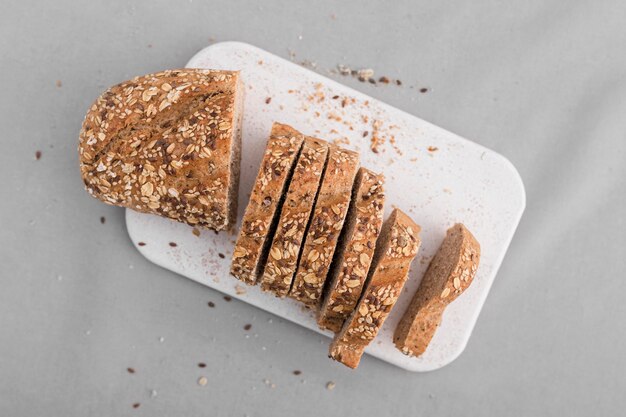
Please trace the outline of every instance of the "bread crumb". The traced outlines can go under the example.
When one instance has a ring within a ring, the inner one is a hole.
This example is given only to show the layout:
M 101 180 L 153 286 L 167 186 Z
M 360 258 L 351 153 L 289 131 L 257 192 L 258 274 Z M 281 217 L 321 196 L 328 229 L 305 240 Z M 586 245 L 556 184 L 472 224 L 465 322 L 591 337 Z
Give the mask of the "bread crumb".
M 336 384 L 332 381 L 329 381 L 326 385 L 326 389 L 328 390 L 332 390 L 334 389 Z
M 56 80 L 56 83 L 55 84 L 57 88 L 63 87 L 62 86 L 62 81 L 60 80 Z
M 429 146 L 428 149 L 429 152 L 434 152 L 438 151 L 438 148 L 433 146 Z
M 245 293 L 247 292 L 246 288 L 238 284 L 235 287 L 235 291 L 237 295 L 247 294 Z
M 197 382 L 199 386 L 206 386 L 208 382 L 208 379 L 205 377 L 203 376 L 199 378 Z
M 201 233 L 199 229 L 195 227 L 193 228 L 192 229 L 192 234 L 196 236 L 197 237 L 199 237 Z

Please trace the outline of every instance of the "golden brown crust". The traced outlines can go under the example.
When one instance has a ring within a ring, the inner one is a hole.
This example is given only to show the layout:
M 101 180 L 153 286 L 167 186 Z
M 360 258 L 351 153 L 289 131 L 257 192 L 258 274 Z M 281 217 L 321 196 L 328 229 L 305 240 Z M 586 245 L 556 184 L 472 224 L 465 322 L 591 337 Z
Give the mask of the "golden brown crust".
M 420 229 L 409 217 L 398 209 L 394 210 L 383 226 L 369 274 L 367 283 L 362 296 L 354 310 L 332 342 L 329 349 L 329 356 L 351 368 L 356 368 L 367 345 L 374 339 L 397 300 L 407 279 L 410 265 L 417 253 L 420 245 L 419 233 Z
M 346 224 L 337 258 L 328 276 L 327 290 L 320 310 L 318 314 L 318 325 L 322 328 L 338 332 L 345 320 L 355 307 L 361 294 L 369 269 L 383 221 L 383 216 L 385 195 L 383 185 L 385 177 L 361 167 L 358 174 L 354 198 Z
M 137 211 L 156 214 L 193 225 L 222 230 L 232 227 L 237 200 L 240 136 L 240 125 L 243 95 L 238 72 L 191 69 L 165 71 L 134 78 L 110 88 L 95 101 L 87 114 L 79 136 L 79 154 L 81 174 L 87 190 L 94 196 L 109 204 L 131 208 Z
M 445 308 L 470 286 L 479 265 L 480 253 L 480 245 L 468 229 L 463 224 L 456 224 L 447 231 L 447 235 L 437 253 L 431 262 L 410 305 L 396 328 L 394 335 L 394 342 L 397 348 L 407 355 L 418 356 L 425 352 L 439 325 Z
M 280 215 L 279 221 L 269 252 L 262 276 L 260 280 L 262 291 L 273 291 L 276 296 L 283 297 L 288 294 L 297 266 L 298 258 L 306 229 L 316 198 L 327 157 L 328 149 L 327 143 L 319 139 L 306 137 L 291 180 Z
M 274 123 L 272 129 L 260 168 L 242 221 L 242 225 L 234 249 L 231 267 L 231 274 L 249 284 L 255 284 L 258 278 L 272 238 L 272 234 L 282 206 L 282 198 L 289 184 L 289 180 L 304 140 L 304 135 L 287 125 Z
M 303 247 L 297 271 L 289 296 L 302 302 L 309 307 L 314 307 L 318 305 L 322 291 L 333 257 L 339 236 L 341 232 L 351 199 L 352 189 L 359 164 L 359 154 L 330 144 L 327 164 Z

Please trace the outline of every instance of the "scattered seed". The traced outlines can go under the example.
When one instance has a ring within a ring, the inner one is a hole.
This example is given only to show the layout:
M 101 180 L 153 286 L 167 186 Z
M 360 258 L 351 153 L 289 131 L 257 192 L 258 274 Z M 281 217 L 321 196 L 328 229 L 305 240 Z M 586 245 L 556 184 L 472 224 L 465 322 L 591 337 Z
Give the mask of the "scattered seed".
M 56 80 L 56 84 L 55 82 L 56 87 L 60 88 L 61 86 L 62 88 L 62 81 L 60 80 Z
M 300 375 L 302 372 L 299 370 L 294 370 L 293 373 L 295 375 Z
M 134 374 L 135 372 L 134 368 L 129 367 L 128 369 L 127 367 L 127 372 L 131 374 Z
M 207 367 L 206 366 L 206 364 L 202 362 L 200 362 L 199 364 L 198 362 L 198 367 L 203 368 Z
M 144 242 L 138 242 L 138 246 L 144 246 L 147 244 Z
M 135 403 L 131 406 L 136 409 L 136 408 L 140 407 L 140 403 Z
M 272 99 L 271 97 L 267 97 L 265 101 L 266 104 L 270 104 L 270 103 Z
M 438 148 L 433 146 L 429 146 L 428 149 L 429 152 L 435 152 L 439 149 Z
M 177 244 L 175 242 L 171 242 L 170 241 L 169 246 L 173 247 L 177 247 Z
M 211 301 L 210 302 L 209 300 L 208 305 L 210 308 L 214 308 L 215 307 L 215 303 Z
M 420 93 L 427 93 L 429 91 L 428 88 L 422 88 L 418 91 L 420 91 Z
M 195 236 L 199 237 L 201 233 L 200 230 L 194 227 L 192 230 L 192 232 Z
M 381 76 L 378 81 L 382 83 L 387 84 L 390 82 L 389 78 L 388 78 L 385 76 Z
M 42 152 L 38 150 L 35 153 L 35 158 L 36 160 L 40 160 L 42 155 Z
M 252 325 L 251 324 L 247 324 L 244 326 L 244 330 L 249 331 L 252 327 Z
M 106 220 L 107 219 L 103 216 L 101 216 L 100 219 L 101 224 L 105 224 Z
M 401 80 L 397 79 L 399 80 L 394 81 L 396 82 L 396 85 L 401 86 L 402 84 Z
M 332 381 L 329 381 L 326 385 L 326 389 L 328 390 L 332 390 L 334 389 L 336 384 Z
M 232 299 L 232 297 L 230 296 L 226 295 L 223 297 L 226 302 L 230 302 Z
M 226 256 L 222 253 L 218 253 L 218 256 L 222 259 L 226 258 L 224 257 Z

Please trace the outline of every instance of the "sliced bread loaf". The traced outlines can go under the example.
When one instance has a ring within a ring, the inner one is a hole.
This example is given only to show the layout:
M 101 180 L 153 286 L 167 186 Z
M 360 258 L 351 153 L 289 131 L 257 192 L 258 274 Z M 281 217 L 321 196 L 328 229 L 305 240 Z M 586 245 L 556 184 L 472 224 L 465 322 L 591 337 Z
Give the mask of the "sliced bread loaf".
M 231 266 L 231 274 L 246 283 L 254 285 L 261 273 L 278 219 L 286 192 L 301 148 L 304 140 L 304 135 L 286 124 L 274 123 L 251 195 L 243 217 L 242 224 L 237 241 L 234 248 Z
M 397 348 L 407 355 L 418 356 L 425 352 L 439 325 L 445 308 L 470 286 L 478 267 L 480 256 L 480 245 L 468 229 L 463 224 L 456 224 L 448 230 L 445 239 L 430 264 L 410 305 L 396 328 L 394 335 L 394 342 Z
M 327 159 L 328 149 L 327 143 L 319 139 L 306 137 L 293 174 L 285 199 L 263 272 L 260 281 L 262 290 L 272 292 L 279 297 L 285 297 L 289 291 L 298 263 L 301 247 L 313 208 Z
M 155 214 L 192 225 L 206 227 L 217 231 L 231 228 L 235 222 L 239 177 L 243 91 L 238 72 L 195 69 L 180 69 L 161 72 L 138 77 L 109 88 L 92 105 L 85 118 L 79 137 L 79 155 L 81 175 L 88 192 L 106 203 L 125 207 L 142 212 Z
M 318 314 L 318 324 L 322 328 L 338 332 L 346 318 L 354 309 L 360 297 L 370 266 L 376 244 L 376 240 L 380 232 L 383 221 L 384 202 L 385 198 L 383 186 L 384 177 L 364 168 L 360 168 L 354 186 L 353 198 L 349 210 L 336 255 L 328 275 L 323 303 Z
M 289 295 L 293 298 L 302 302 L 308 307 L 314 307 L 318 305 L 319 301 L 341 230 L 351 201 L 352 189 L 359 164 L 359 154 L 330 144 L 327 164 L 303 247 L 297 271 Z
M 394 209 L 391 215 L 384 224 L 378 239 L 366 286 L 356 307 L 330 345 L 329 356 L 351 368 L 356 368 L 367 345 L 374 339 L 396 302 L 407 279 L 410 265 L 417 253 L 420 245 L 419 233 L 420 229 L 409 217 L 398 209 Z

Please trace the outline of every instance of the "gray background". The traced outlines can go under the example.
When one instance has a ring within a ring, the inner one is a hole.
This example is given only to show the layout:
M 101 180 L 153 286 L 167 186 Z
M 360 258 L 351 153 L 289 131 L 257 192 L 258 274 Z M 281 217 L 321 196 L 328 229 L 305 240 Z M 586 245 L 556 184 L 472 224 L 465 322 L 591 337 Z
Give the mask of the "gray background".
M 0 416 L 52 415 L 275 415 L 618 415 L 626 406 L 626 325 L 625 281 L 626 117 L 626 4 L 622 1 L 501 1 L 269 2 L 219 1 L 74 2 L 66 1 L 3 1 L 0 16 L 0 144 L 0 215 Z M 339 81 L 502 153 L 516 165 L 527 187 L 528 207 L 466 350 L 453 364 L 432 373 L 414 375 L 367 356 L 355 373 L 325 358 L 328 340 L 238 301 L 225 302 L 220 294 L 150 264 L 133 249 L 125 231 L 123 210 L 99 203 L 84 193 L 77 168 L 77 133 L 88 106 L 105 87 L 136 75 L 183 65 L 198 49 L 220 40 L 243 40 L 288 58 L 291 49 L 297 60 L 314 60 L 323 74 L 341 63 L 403 80 L 404 86 L 374 86 L 332 74 Z M 209 382 L 203 388 L 195 382 L 204 374 Z M 337 383 L 334 390 L 325 389 L 328 380 Z

